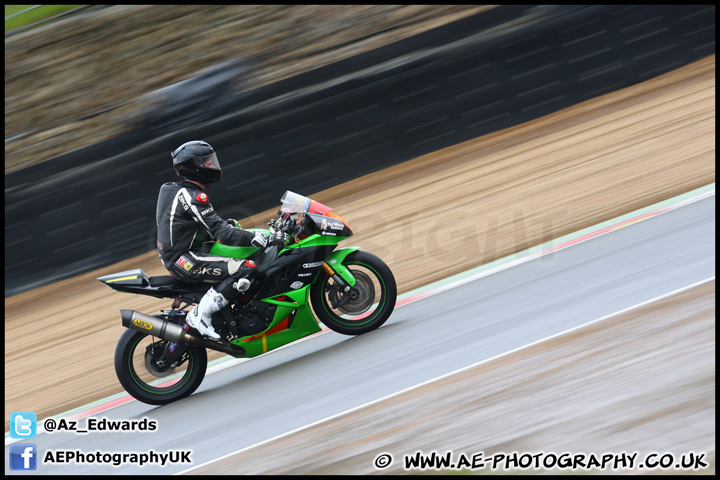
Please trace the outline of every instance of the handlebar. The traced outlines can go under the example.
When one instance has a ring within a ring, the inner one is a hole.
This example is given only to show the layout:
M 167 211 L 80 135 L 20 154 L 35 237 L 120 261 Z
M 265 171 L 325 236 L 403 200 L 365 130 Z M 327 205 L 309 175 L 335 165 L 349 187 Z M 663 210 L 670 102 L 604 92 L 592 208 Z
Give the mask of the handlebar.
M 279 211 L 277 212 L 280 216 L 277 220 L 271 219 L 268 224 L 271 233 L 281 232 L 285 232 L 289 235 L 294 235 L 299 232 L 301 227 L 291 218 L 292 214 Z

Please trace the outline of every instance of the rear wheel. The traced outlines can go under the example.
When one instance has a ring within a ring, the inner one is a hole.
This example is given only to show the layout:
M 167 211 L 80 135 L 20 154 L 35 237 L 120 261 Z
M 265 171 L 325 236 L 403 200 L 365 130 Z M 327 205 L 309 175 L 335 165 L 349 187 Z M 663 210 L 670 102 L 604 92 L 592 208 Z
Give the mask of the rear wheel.
M 167 341 L 128 328 L 122 335 L 116 348 L 115 357 L 115 368 L 118 379 L 127 392 L 139 401 L 154 405 L 164 405 L 191 395 L 202 383 L 207 367 L 207 353 L 204 347 L 189 345 L 181 358 L 172 365 L 158 364 Z M 180 344 L 178 348 L 186 346 Z
M 332 330 L 348 335 L 359 335 L 378 328 L 386 322 L 394 309 L 397 296 L 396 282 L 390 269 L 380 258 L 367 252 L 357 251 L 347 256 L 343 263 L 355 277 L 356 283 L 345 293 L 333 279 L 322 275 L 311 289 L 311 300 L 314 312 L 323 323 Z

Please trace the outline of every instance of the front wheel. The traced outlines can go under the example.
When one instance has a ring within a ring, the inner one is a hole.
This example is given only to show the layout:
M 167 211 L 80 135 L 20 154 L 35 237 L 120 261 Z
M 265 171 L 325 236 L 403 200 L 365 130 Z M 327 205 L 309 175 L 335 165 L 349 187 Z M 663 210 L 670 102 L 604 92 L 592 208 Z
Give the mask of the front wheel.
M 120 383 L 130 395 L 142 402 L 153 405 L 164 405 L 191 395 L 199 386 L 203 380 L 207 367 L 207 353 L 204 347 L 189 345 L 181 358 L 172 365 L 165 365 L 160 359 L 167 343 L 166 341 L 138 331 L 128 329 L 122 335 L 117 345 L 115 353 L 115 370 Z
M 336 332 L 348 335 L 359 335 L 378 328 L 388 320 L 395 306 L 397 295 L 396 282 L 390 269 L 380 258 L 367 252 L 355 251 L 346 257 L 342 264 L 351 271 L 357 283 L 347 292 L 342 291 L 332 278 L 321 276 L 311 289 L 310 297 L 314 312 L 323 324 Z

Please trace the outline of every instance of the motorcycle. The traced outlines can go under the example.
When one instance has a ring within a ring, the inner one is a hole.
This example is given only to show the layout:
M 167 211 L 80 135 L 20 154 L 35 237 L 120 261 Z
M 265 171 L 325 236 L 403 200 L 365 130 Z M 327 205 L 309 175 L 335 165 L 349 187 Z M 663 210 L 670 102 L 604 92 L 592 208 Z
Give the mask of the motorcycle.
M 169 310 L 161 310 L 161 314 L 149 315 L 133 310 L 121 310 L 122 325 L 127 328 L 117 344 L 114 361 L 117 377 L 126 391 L 139 401 L 154 405 L 164 405 L 191 395 L 202 383 L 207 367 L 207 348 L 239 358 L 254 357 L 321 331 L 320 322 L 332 330 L 345 335 L 359 335 L 378 328 L 388 320 L 395 306 L 397 294 L 396 282 L 390 269 L 380 258 L 357 247 L 337 248 L 339 242 L 354 235 L 346 221 L 331 212 L 332 208 L 288 190 L 282 197 L 279 218 L 270 220 L 268 229 L 248 229 L 270 234 L 280 231 L 287 233 L 286 245 L 263 248 L 230 246 L 215 241 L 208 254 L 248 260 L 258 271 L 251 286 L 226 307 L 213 315 L 211 323 L 222 339 L 215 341 L 204 337 L 185 321 L 189 308 L 198 302 L 212 285 L 183 283 L 171 276 L 148 277 L 141 268 L 99 277 L 100 281 L 117 291 L 174 300 Z

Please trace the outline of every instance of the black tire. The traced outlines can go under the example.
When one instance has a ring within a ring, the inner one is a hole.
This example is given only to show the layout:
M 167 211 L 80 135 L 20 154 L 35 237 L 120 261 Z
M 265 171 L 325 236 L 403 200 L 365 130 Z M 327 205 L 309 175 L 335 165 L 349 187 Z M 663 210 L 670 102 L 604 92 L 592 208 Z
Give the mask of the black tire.
M 161 340 L 144 333 L 129 329 L 122 335 L 117 345 L 115 353 L 115 368 L 117 377 L 121 384 L 129 394 L 141 402 L 153 405 L 164 405 L 189 396 L 199 387 L 203 380 L 207 369 L 207 353 L 204 347 L 189 345 L 186 354 L 189 358 L 180 366 L 186 369 L 176 382 L 172 377 L 164 382 L 160 379 L 152 377 L 140 360 L 144 355 L 143 350 L 147 347 L 136 348 L 146 339 L 147 344 Z M 160 383 L 160 386 L 151 385 L 148 381 L 152 378 Z M 171 386 L 164 384 L 175 381 Z
M 339 308 L 333 308 L 330 296 L 335 295 L 339 300 L 344 294 L 335 291 L 331 288 L 335 281 L 321 273 L 318 279 L 311 289 L 310 297 L 313 310 L 323 324 L 329 328 L 339 333 L 349 335 L 359 335 L 378 328 L 386 322 L 394 309 L 397 297 L 397 288 L 395 279 L 389 267 L 379 258 L 371 253 L 360 251 L 355 251 L 346 257 L 343 263 L 356 276 L 356 284 L 354 290 L 355 297 Z

